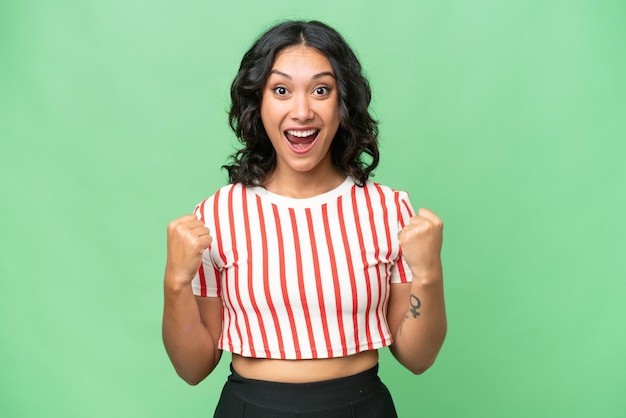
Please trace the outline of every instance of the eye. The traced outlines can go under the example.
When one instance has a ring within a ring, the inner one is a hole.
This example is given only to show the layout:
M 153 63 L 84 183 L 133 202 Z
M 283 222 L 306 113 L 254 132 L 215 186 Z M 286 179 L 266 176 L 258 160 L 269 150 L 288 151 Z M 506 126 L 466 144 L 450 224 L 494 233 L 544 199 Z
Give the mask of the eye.
M 281 96 L 286 96 L 288 93 L 288 91 L 286 87 L 280 86 L 278 86 L 273 89 L 273 90 L 276 95 Z
M 320 87 L 316 87 L 314 91 L 314 94 L 318 96 L 325 96 L 329 94 L 331 89 L 325 86 L 318 86 Z

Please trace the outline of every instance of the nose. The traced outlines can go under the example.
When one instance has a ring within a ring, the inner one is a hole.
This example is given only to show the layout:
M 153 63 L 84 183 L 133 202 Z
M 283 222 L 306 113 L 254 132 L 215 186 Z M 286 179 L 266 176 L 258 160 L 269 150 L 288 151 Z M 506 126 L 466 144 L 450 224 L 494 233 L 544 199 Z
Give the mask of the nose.
M 314 118 L 314 114 L 312 106 L 310 102 L 311 99 L 306 95 L 300 95 L 294 96 L 292 104 L 293 104 L 291 113 L 293 119 L 302 122 L 310 120 Z

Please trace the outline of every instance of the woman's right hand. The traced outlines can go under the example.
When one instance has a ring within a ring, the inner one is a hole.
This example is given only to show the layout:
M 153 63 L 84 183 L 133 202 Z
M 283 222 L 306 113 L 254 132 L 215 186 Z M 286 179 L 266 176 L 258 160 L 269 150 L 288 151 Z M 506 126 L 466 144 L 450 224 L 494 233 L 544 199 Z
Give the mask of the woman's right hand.
M 174 286 L 180 286 L 189 285 L 198 271 L 201 263 L 204 250 L 208 248 L 212 241 L 209 229 L 195 215 L 190 214 L 171 221 L 167 228 L 167 258 L 165 274 L 165 283 Z

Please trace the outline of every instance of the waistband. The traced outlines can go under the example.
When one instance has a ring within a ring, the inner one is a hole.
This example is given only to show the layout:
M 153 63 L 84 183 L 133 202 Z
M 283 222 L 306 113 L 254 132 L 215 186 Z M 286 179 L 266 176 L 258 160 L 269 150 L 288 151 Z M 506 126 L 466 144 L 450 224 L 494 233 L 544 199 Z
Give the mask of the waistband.
M 260 405 L 303 410 L 317 408 L 321 405 L 331 408 L 349 403 L 369 396 L 381 387 L 382 383 L 378 375 L 378 364 L 370 369 L 355 375 L 330 380 L 307 383 L 287 383 L 250 379 L 245 378 L 236 373 L 231 363 L 230 369 L 231 373 L 225 386 L 242 399 Z

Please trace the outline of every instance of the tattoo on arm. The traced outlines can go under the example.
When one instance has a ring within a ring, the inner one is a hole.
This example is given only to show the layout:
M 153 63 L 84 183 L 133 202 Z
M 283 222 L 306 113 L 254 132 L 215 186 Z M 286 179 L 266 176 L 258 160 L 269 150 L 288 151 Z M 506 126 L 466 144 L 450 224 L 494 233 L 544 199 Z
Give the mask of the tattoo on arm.
M 421 306 L 421 302 L 418 297 L 412 294 L 410 296 L 410 307 L 407 312 L 405 316 L 400 323 L 398 329 L 398 334 L 401 335 L 403 326 L 406 320 L 409 319 L 409 313 L 412 313 L 413 318 L 417 318 L 420 314 L 419 310 Z
M 414 319 L 421 314 L 417 311 L 420 309 L 421 305 L 421 301 L 415 295 L 411 294 L 410 297 L 410 306 L 409 311 L 412 315 Z

